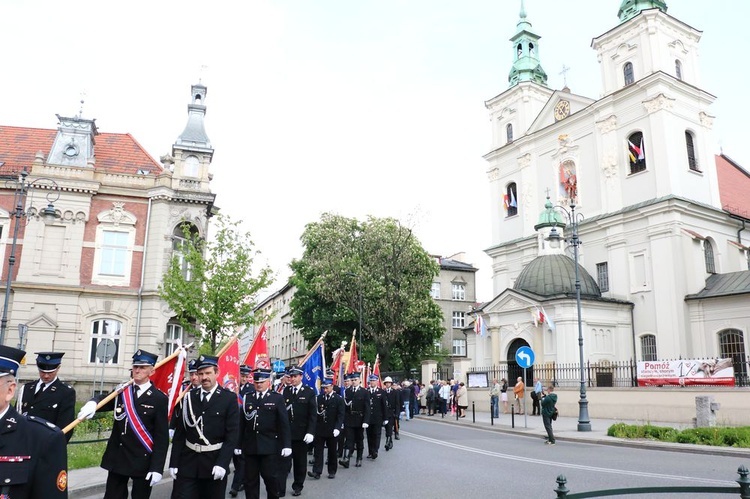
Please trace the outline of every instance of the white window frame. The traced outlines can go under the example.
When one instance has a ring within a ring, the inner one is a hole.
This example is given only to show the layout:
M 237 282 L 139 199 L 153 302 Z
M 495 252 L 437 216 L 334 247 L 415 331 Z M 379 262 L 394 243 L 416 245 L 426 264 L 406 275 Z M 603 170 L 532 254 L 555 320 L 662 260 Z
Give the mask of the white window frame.
M 200 178 L 200 161 L 198 157 L 194 155 L 190 155 L 185 158 L 183 165 L 183 174 L 185 177 L 196 178 Z
M 465 312 L 459 311 L 452 311 L 452 328 L 465 328 Z
M 439 282 L 433 282 L 431 288 L 430 292 L 430 296 L 434 299 L 440 299 L 441 286 Z
M 452 300 L 457 301 L 466 301 L 466 285 L 463 283 L 452 283 Z
M 461 356 L 465 357 L 466 355 L 467 343 L 466 339 L 459 338 L 455 338 L 452 340 L 451 351 L 452 356 Z
M 116 352 L 113 358 L 106 364 L 119 364 L 122 357 L 121 352 L 122 340 L 124 336 L 123 332 L 125 328 L 125 324 L 120 319 L 109 317 L 100 317 L 91 320 L 89 331 L 90 331 L 89 352 L 87 359 L 89 364 L 101 365 L 102 364 L 96 356 L 96 349 L 99 343 L 103 339 L 110 339 L 116 344 Z M 114 329 L 106 334 L 101 333 L 101 329 L 106 326 L 109 327 L 113 325 Z
M 98 214 L 99 223 L 96 229 L 95 252 L 91 280 L 93 284 L 112 286 L 129 286 L 131 277 L 136 231 L 135 227 L 136 217 L 123 209 L 124 203 L 115 203 L 115 208 Z M 126 242 L 122 249 L 125 253 L 123 275 L 114 275 L 101 272 L 103 252 L 106 248 L 104 242 L 106 232 L 118 232 L 126 234 Z
M 184 340 L 184 329 L 180 324 L 174 323 L 169 323 L 166 325 L 165 338 L 164 342 L 165 344 L 165 357 L 170 355 L 185 343 Z

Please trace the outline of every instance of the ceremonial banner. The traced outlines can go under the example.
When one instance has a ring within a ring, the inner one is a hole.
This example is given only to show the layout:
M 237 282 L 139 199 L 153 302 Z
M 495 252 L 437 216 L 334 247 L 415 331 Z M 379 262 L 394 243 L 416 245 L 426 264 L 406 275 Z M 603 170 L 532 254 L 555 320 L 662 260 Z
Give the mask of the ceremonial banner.
M 250 366 L 252 369 L 256 369 L 260 368 L 265 369 L 271 369 L 271 363 L 268 355 L 267 340 L 267 331 L 266 322 L 264 321 L 261 325 L 254 338 L 252 343 L 241 364 Z
M 320 390 L 325 372 L 325 360 L 324 343 L 319 340 L 308 355 L 303 364 L 300 367 L 304 370 L 303 379 L 303 383 L 311 387 L 315 390 L 316 395 L 320 394 Z
M 221 386 L 230 391 L 238 394 L 239 388 L 239 344 L 237 336 L 234 336 L 221 350 L 218 355 L 219 377 L 218 381 Z
M 732 359 L 692 359 L 657 361 L 638 361 L 637 369 L 638 386 L 651 386 L 674 385 L 686 386 L 697 385 L 720 385 L 735 386 L 735 380 Z
M 180 346 L 178 355 L 157 367 L 150 378 L 153 385 L 168 396 L 169 403 L 168 408 L 168 417 L 171 419 L 172 412 L 181 392 L 181 387 L 186 357 L 187 355 L 186 349 Z

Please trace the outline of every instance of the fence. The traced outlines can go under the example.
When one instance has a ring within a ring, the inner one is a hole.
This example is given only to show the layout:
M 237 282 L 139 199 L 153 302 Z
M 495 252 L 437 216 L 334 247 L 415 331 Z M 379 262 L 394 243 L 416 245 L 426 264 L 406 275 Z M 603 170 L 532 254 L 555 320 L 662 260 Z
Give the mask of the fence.
M 598 497 L 643 494 L 651 494 L 684 493 L 689 494 L 700 493 L 701 495 L 730 494 L 738 495 L 742 499 L 750 499 L 750 481 L 748 469 L 742 464 L 737 471 L 740 477 L 736 481 L 739 486 L 728 486 L 724 487 L 716 486 L 672 486 L 650 487 L 640 487 L 611 489 L 592 491 L 571 494 L 566 485 L 567 481 L 564 475 L 558 475 L 557 480 L 558 487 L 553 491 L 557 493 L 557 498 L 573 499 L 594 498 Z
M 637 364 L 634 360 L 615 362 L 587 362 L 584 366 L 584 381 L 588 387 L 638 387 L 637 370 Z M 546 384 L 552 383 L 556 387 L 579 388 L 581 379 L 580 364 L 576 363 L 566 364 L 551 362 L 532 366 L 527 369 L 525 383 L 530 386 L 536 377 Z M 510 384 L 514 384 L 516 379 L 523 376 L 523 370 L 515 361 L 503 361 L 497 366 L 485 368 L 472 368 L 468 372 L 486 372 L 489 380 L 505 378 Z M 747 374 L 750 370 L 750 362 L 746 362 L 739 365 L 735 364 L 735 386 L 741 387 L 750 386 L 750 379 Z

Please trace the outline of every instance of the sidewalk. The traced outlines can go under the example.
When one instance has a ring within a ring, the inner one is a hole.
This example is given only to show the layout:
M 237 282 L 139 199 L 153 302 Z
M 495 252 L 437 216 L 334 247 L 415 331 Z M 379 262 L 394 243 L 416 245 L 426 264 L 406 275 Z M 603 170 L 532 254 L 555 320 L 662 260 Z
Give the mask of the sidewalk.
M 591 431 L 582 432 L 577 430 L 578 422 L 576 418 L 559 416 L 553 425 L 556 441 L 561 442 L 582 442 L 605 445 L 630 447 L 716 455 L 747 457 L 748 449 L 737 449 L 733 448 L 659 442 L 647 440 L 621 439 L 607 436 L 607 430 L 611 425 L 621 422 L 629 424 L 651 424 L 681 429 L 688 428 L 686 424 L 648 421 L 591 419 Z M 439 414 L 434 416 L 418 415 L 417 419 L 434 423 L 449 424 L 456 424 L 488 430 L 540 439 L 546 436 L 541 416 L 524 415 L 515 415 L 513 422 L 510 414 L 503 414 L 491 424 L 490 413 L 478 411 L 473 415 L 470 407 L 465 418 L 456 420 L 455 414 L 448 413 L 443 419 Z M 71 499 L 93 495 L 99 492 L 103 493 L 107 475 L 106 471 L 98 467 L 68 471 L 69 496 Z M 402 422 L 402 428 L 408 431 L 410 422 Z M 163 481 L 171 481 L 166 469 Z

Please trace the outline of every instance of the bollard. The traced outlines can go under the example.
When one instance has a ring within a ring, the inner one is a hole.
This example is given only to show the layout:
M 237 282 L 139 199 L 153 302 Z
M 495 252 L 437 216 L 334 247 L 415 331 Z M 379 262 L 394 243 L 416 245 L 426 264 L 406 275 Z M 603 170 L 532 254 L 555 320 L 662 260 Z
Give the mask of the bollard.
M 490 416 L 491 426 L 494 426 L 494 414 L 492 408 L 492 404 L 490 401 Z
M 557 495 L 558 498 L 563 498 L 567 497 L 569 490 L 566 486 L 567 480 L 564 475 L 559 475 L 556 480 L 558 487 L 554 491 Z
M 475 404 L 474 400 L 473 402 L 472 400 L 472 422 L 475 423 L 476 423 Z
M 514 418 L 515 414 L 515 405 L 511 407 L 511 427 L 514 428 L 515 428 Z
M 750 499 L 750 480 L 748 477 L 749 472 L 745 465 L 741 465 L 737 471 L 740 477 L 737 481 L 740 487 L 740 495 L 741 499 Z

